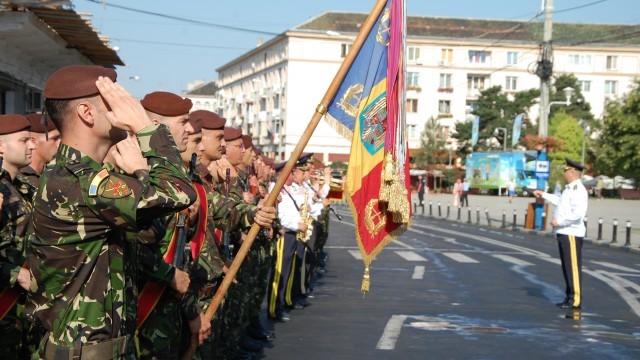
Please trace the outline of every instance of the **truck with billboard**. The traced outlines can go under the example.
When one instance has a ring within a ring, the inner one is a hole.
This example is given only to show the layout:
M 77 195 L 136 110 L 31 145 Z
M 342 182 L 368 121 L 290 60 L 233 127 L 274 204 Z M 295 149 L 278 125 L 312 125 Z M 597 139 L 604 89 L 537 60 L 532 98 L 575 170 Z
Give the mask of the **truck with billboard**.
M 537 151 L 514 151 L 512 152 L 474 152 L 467 157 L 465 166 L 466 168 L 465 176 L 470 182 L 470 189 L 479 189 L 479 192 L 499 195 L 505 193 L 510 179 L 515 179 L 518 194 L 525 196 L 532 195 L 533 190 L 537 189 L 537 179 L 535 175 Z

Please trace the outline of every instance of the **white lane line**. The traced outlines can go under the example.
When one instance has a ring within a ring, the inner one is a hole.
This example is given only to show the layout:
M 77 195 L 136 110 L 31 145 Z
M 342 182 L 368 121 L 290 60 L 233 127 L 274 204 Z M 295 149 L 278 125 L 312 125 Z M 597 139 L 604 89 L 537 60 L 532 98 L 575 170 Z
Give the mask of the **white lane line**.
M 398 240 L 394 240 L 393 243 L 394 243 L 409 249 L 413 249 L 415 247 L 405 244 L 402 242 Z
M 394 350 L 396 342 L 399 337 L 403 324 L 407 317 L 407 315 L 393 315 L 388 321 L 383 333 L 377 344 L 376 349 L 383 350 Z
M 416 253 L 412 251 L 396 251 L 394 252 L 403 258 L 408 261 L 427 261 L 427 259 Z
M 447 252 L 443 252 L 443 256 L 444 255 L 450 258 L 455 261 L 462 263 L 477 263 L 479 262 L 463 254 L 459 253 Z
M 359 250 L 348 250 L 348 251 L 354 258 L 358 260 L 362 260 L 362 258 L 361 254 Z
M 629 272 L 633 272 L 635 273 L 640 272 L 640 270 L 635 269 L 615 264 L 606 262 L 593 261 L 593 263 L 601 265 L 610 268 L 623 271 Z
M 415 266 L 414 269 L 413 276 L 412 274 L 412 279 L 416 280 L 420 280 L 423 279 L 425 271 L 425 266 Z
M 492 256 L 496 258 L 500 259 L 506 262 L 514 264 L 520 266 L 533 266 L 533 264 L 528 262 L 508 255 L 500 254 L 493 254 Z

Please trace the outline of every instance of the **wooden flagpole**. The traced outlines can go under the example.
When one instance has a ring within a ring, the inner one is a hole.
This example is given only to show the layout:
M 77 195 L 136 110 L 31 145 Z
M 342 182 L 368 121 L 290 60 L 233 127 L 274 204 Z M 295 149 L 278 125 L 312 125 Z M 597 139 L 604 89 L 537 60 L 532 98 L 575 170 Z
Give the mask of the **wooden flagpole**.
M 327 111 L 329 104 L 333 99 L 361 48 L 388 0 L 378 0 L 362 27 L 349 52 L 336 74 L 320 103 L 316 108 L 315 112 L 277 180 L 276 184 L 266 199 L 264 205 L 268 207 L 273 206 L 286 180 L 299 158 L 322 117 Z M 228 289 L 246 256 L 260 229 L 258 224 L 254 223 L 239 250 L 222 282 L 204 315 L 206 321 L 211 321 Z M 184 354 L 183 359 L 191 359 L 195 350 L 193 343 L 189 350 Z

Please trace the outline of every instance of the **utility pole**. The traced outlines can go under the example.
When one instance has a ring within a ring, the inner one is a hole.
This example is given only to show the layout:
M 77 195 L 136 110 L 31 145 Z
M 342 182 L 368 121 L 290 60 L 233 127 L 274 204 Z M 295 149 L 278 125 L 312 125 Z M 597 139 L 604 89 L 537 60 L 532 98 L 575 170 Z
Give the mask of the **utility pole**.
M 542 48 L 542 52 L 536 72 L 539 77 L 541 82 L 540 109 L 540 115 L 538 136 L 546 137 L 548 134 L 549 100 L 551 81 L 551 77 L 553 73 L 552 52 L 552 26 L 553 0 L 544 0 L 544 30 Z

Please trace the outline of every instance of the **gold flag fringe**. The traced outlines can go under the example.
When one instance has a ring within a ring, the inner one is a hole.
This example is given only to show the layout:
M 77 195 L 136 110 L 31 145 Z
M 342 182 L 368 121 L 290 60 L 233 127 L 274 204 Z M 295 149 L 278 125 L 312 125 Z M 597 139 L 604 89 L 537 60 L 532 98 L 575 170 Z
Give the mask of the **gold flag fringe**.
M 361 290 L 363 293 L 363 297 L 369 292 L 370 288 L 370 268 L 368 265 L 365 269 L 361 286 Z
M 392 152 L 388 151 L 385 155 L 383 162 L 383 166 L 381 178 L 382 178 L 379 196 L 379 201 L 387 204 L 387 211 L 393 215 L 394 222 L 407 224 L 410 220 L 410 206 L 408 198 L 408 192 L 404 183 L 400 180 L 402 177 L 400 172 L 403 170 L 403 164 L 399 164 L 398 159 L 394 160 Z
M 353 136 L 353 131 L 346 126 L 341 122 L 332 116 L 328 113 L 326 113 L 324 117 L 325 120 L 329 126 L 335 130 L 338 134 L 342 136 L 346 139 L 350 141 L 352 140 Z

